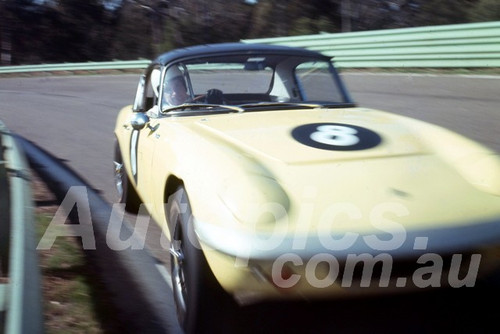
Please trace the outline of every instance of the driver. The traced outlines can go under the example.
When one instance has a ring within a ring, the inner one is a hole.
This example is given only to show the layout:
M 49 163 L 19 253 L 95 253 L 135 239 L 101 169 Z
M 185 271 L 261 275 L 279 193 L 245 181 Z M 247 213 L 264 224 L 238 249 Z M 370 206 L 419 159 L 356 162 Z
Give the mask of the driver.
M 163 96 L 164 97 L 163 101 L 172 106 L 180 105 L 188 101 L 190 97 L 187 91 L 187 87 L 182 73 L 177 66 L 173 66 L 168 69 L 166 74 L 165 81 Z

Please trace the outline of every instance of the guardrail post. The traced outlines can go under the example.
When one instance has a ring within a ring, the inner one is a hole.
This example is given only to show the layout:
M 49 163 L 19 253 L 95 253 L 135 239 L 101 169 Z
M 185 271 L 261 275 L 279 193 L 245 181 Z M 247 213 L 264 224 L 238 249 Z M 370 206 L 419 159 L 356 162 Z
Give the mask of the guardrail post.
M 5 151 L 5 147 L 3 145 L 3 140 L 4 132 L 0 124 L 0 200 L 0 283 L 8 276 L 9 262 L 10 251 L 9 253 L 10 245 L 10 198 L 9 193 L 10 193 L 7 175 Z

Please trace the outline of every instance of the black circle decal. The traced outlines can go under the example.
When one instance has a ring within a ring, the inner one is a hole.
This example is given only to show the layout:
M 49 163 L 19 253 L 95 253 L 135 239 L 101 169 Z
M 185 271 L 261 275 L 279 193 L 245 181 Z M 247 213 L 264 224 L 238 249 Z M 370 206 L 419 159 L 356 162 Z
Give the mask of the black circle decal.
M 292 130 L 292 137 L 299 142 L 305 145 L 320 149 L 341 151 L 362 150 L 372 148 L 380 144 L 382 140 L 378 134 L 371 130 L 354 125 L 338 123 L 314 123 L 299 126 Z

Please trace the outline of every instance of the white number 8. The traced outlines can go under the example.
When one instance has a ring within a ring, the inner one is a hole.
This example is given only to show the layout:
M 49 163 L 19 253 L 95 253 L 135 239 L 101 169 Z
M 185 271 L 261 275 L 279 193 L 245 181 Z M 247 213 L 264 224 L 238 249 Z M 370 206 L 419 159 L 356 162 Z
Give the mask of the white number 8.
M 350 146 L 355 145 L 361 140 L 355 135 L 358 131 L 356 129 L 345 126 L 337 125 L 324 125 L 317 127 L 317 131 L 311 134 L 310 138 L 315 141 L 324 144 L 336 146 Z

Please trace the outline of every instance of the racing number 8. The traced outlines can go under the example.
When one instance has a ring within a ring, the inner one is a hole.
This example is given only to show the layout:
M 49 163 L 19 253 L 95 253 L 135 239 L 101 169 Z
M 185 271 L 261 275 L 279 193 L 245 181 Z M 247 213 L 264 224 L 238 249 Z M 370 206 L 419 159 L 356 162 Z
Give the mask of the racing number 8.
M 352 146 L 357 144 L 360 140 L 358 136 L 355 135 L 359 132 L 355 129 L 350 127 L 338 125 L 322 125 L 317 127 L 316 132 L 311 133 L 310 138 L 315 141 L 323 144 L 337 146 Z
M 311 123 L 298 126 L 292 130 L 291 134 L 294 139 L 302 144 L 319 149 L 335 151 L 352 151 L 369 149 L 375 147 L 381 143 L 382 139 L 377 133 L 369 129 L 359 126 L 342 123 Z

